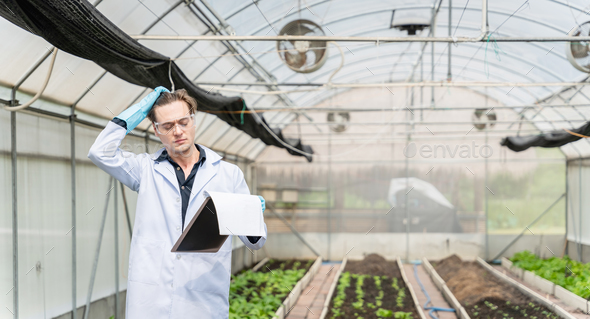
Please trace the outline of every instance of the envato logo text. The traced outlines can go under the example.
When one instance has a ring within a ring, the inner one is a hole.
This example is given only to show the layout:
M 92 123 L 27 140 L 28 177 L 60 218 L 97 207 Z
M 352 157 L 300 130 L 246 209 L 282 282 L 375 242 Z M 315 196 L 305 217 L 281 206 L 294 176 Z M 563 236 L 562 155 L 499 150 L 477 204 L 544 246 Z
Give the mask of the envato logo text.
M 490 158 L 493 154 L 493 148 L 488 144 L 479 145 L 473 140 L 471 144 L 465 143 L 452 145 L 446 144 L 423 144 L 418 147 L 414 142 L 409 143 L 404 149 L 403 152 L 404 156 L 408 158 L 412 158 L 418 154 L 423 158 L 446 158 L 447 156 L 450 158 Z

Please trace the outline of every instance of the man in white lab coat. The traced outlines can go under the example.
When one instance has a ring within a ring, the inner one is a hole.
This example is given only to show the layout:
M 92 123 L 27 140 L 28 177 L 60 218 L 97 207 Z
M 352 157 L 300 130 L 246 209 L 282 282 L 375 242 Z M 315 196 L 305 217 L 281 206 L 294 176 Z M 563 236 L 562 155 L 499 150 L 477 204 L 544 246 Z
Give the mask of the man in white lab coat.
M 132 106 L 110 121 L 91 147 L 88 156 L 97 166 L 138 193 L 137 205 L 130 251 L 127 290 L 126 318 L 228 318 L 232 241 L 230 235 L 217 253 L 172 253 L 171 249 L 204 200 L 204 191 L 251 194 L 239 167 L 221 160 L 220 156 L 206 147 L 194 143 L 196 101 L 182 89 L 171 93 L 159 86 L 139 103 Z M 147 116 L 152 120 L 154 130 L 164 146 L 153 154 L 135 154 L 119 148 L 124 137 Z M 266 225 L 264 224 L 264 237 L 238 236 L 249 249 L 260 249 L 266 241 Z M 264 199 L 260 197 L 264 211 Z

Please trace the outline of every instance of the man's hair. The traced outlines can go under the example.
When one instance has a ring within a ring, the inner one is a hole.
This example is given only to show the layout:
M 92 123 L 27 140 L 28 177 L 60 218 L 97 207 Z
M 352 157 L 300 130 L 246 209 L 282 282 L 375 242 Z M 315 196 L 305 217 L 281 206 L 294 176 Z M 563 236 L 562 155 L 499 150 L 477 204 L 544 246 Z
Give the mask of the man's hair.
M 160 106 L 166 105 L 178 101 L 185 102 L 189 109 L 189 114 L 194 114 L 197 109 L 197 103 L 195 99 L 189 95 L 185 89 L 180 89 L 173 92 L 174 93 L 162 92 L 153 105 L 150 111 L 148 112 L 147 117 L 151 122 L 156 122 L 155 109 Z

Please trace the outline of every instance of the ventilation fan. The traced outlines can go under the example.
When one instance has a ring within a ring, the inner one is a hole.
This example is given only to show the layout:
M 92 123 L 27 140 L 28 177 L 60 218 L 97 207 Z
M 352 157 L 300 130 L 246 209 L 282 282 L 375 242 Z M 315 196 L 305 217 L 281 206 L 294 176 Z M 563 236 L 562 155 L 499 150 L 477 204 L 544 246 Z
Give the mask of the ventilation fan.
M 573 41 L 571 42 L 566 42 L 566 55 L 570 63 L 577 69 L 581 71 L 586 73 L 590 73 L 590 48 L 589 46 L 590 42 L 584 41 L 577 42 Z M 574 37 L 586 37 L 590 36 L 590 20 L 574 28 L 568 35 Z
M 488 109 L 476 109 L 472 115 L 472 122 L 475 128 L 479 130 L 483 130 L 487 127 L 488 128 L 493 128 L 496 123 L 497 117 L 496 113 L 492 110 L 488 112 Z
M 344 132 L 347 128 L 350 121 L 350 116 L 349 112 L 330 112 L 328 113 L 327 114 L 327 120 L 330 124 L 329 125 L 330 130 L 334 132 L 339 133 Z
M 291 69 L 296 72 L 303 73 L 310 73 L 315 71 L 322 67 L 327 58 L 327 41 L 301 41 L 287 40 L 277 42 L 277 47 L 278 53 L 283 62 Z M 290 22 L 282 28 L 279 35 L 306 36 L 323 36 L 325 35 L 320 26 L 313 22 L 308 20 L 301 19 Z

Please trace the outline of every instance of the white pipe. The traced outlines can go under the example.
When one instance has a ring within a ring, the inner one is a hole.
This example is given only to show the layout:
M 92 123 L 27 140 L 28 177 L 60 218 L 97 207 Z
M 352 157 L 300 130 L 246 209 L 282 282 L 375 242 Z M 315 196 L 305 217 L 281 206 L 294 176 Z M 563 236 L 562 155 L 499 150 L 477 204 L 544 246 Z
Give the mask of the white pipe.
M 44 83 L 41 88 L 38 92 L 31 100 L 24 104 L 16 106 L 5 106 L 4 108 L 9 111 L 16 111 L 24 109 L 28 107 L 34 103 L 42 94 L 46 88 L 46 87 L 48 83 L 52 72 L 58 51 L 57 47 L 54 47 L 53 52 L 53 56 L 50 62 L 50 64 L 48 72 L 45 79 Z
M 210 89 L 220 91 L 240 93 L 245 93 L 259 95 L 271 95 L 297 93 L 319 91 L 325 89 L 352 88 L 370 88 L 393 87 L 540 87 L 544 86 L 551 87 L 556 87 L 575 86 L 579 85 L 583 86 L 590 85 L 590 82 L 532 82 L 528 83 L 516 82 L 462 82 L 430 81 L 425 81 L 421 82 L 403 82 L 381 83 L 375 83 L 339 84 L 333 84 L 327 83 L 317 88 L 309 89 L 288 90 L 278 91 L 259 91 L 227 88 L 211 86 Z
M 288 41 L 314 41 L 355 42 L 378 42 L 382 43 L 401 42 L 435 42 L 468 43 L 484 42 L 487 41 L 485 33 L 475 37 L 379 37 L 375 36 L 369 37 L 347 36 L 293 36 L 289 35 L 271 36 L 254 36 L 222 35 L 181 36 L 165 35 L 129 35 L 136 40 L 166 40 L 189 41 Z M 555 36 L 551 37 L 494 37 L 494 42 L 585 42 L 590 41 L 590 36 L 573 37 L 563 36 Z
M 487 18 L 488 14 L 488 7 L 487 0 L 482 0 L 482 17 L 481 21 L 482 21 L 481 29 L 481 33 L 482 35 L 486 35 L 488 32 L 488 22 Z

